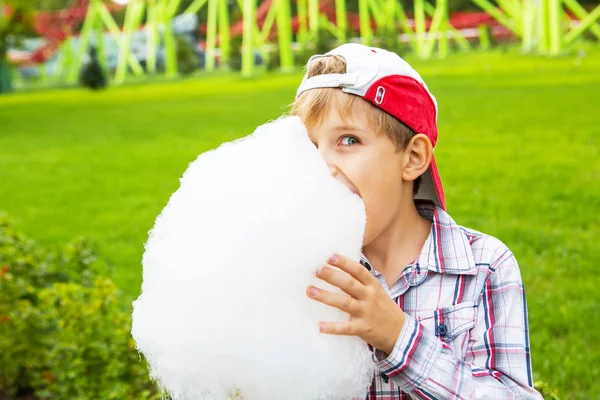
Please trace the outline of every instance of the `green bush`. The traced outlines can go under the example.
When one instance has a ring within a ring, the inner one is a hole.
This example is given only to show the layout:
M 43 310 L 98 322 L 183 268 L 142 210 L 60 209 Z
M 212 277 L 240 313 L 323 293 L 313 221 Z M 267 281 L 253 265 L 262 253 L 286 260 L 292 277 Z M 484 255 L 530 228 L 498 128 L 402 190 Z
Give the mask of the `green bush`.
M 176 35 L 176 54 L 178 70 L 182 75 L 187 75 L 193 72 L 198 69 L 199 63 L 195 53 L 193 44 L 187 39 L 182 35 Z
M 0 397 L 29 393 L 40 399 L 123 399 L 127 398 L 146 399 L 159 398 L 155 388 L 150 382 L 145 363 L 140 359 L 130 334 L 131 324 L 129 308 L 120 301 L 118 290 L 110 280 L 99 275 L 108 271 L 84 240 L 76 240 L 59 249 L 53 250 L 45 249 L 18 232 L 5 217 L 0 216 Z
M 83 67 L 80 74 L 79 81 L 81 85 L 92 90 L 97 90 L 104 89 L 108 84 L 108 79 L 97 57 L 97 52 L 94 46 L 89 48 L 89 55 L 90 59 Z
M 395 27 L 382 27 L 377 33 L 373 40 L 373 45 L 376 47 L 382 48 L 395 53 L 402 56 L 410 52 L 410 46 L 407 44 L 400 41 L 400 36 L 402 32 Z
M 243 39 L 242 35 L 237 35 L 231 38 L 229 60 L 229 66 L 231 70 L 236 71 L 241 71 L 242 67 L 242 45 Z
M 92 287 L 87 288 L 75 283 L 59 283 L 39 292 L 39 315 L 44 324 L 46 348 L 39 356 L 39 364 L 32 372 L 32 385 L 38 398 L 59 399 L 124 399 L 128 398 L 143 399 L 160 398 L 150 383 L 145 364 L 141 362 L 130 334 L 131 324 L 129 313 L 125 313 L 118 300 L 118 293 L 114 284 L 106 278 L 97 278 Z

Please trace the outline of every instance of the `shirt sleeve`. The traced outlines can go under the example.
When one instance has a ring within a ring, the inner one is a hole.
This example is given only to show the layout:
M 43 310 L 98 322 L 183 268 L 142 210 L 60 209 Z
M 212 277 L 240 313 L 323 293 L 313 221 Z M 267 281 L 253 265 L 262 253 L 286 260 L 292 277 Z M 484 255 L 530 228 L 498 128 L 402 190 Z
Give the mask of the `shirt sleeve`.
M 513 255 L 508 250 L 490 266 L 490 272 L 480 297 L 476 324 L 470 333 L 470 339 L 463 359 L 456 358 L 448 345 L 444 343 L 432 332 L 424 328 L 415 318 L 408 316 L 391 354 L 387 356 L 378 350 L 374 354 L 378 369 L 389 377 L 403 391 L 416 398 L 437 399 L 542 399 L 541 395 L 533 389 L 526 302 L 519 267 Z

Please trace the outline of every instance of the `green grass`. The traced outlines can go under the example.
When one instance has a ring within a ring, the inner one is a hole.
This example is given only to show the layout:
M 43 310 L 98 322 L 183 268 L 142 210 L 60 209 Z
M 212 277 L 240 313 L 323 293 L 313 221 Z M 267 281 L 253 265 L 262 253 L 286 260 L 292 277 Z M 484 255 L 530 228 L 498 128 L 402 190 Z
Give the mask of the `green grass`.
M 593 51 L 584 58 L 545 59 L 498 53 L 453 56 L 445 61 L 415 62 L 440 104 L 440 142 L 436 153 L 446 189 L 450 212 L 459 223 L 498 236 L 511 247 L 520 262 L 530 309 L 531 343 L 535 376 L 560 389 L 563 398 L 588 399 L 600 397 L 600 302 L 598 269 L 600 265 L 600 161 L 599 146 L 600 52 Z M 0 210 L 6 211 L 30 235 L 46 243 L 60 243 L 80 234 L 89 238 L 116 267 L 114 277 L 130 299 L 139 293 L 143 244 L 155 218 L 177 186 L 180 175 L 199 153 L 235 138 L 251 133 L 256 126 L 280 115 L 293 96 L 301 75 L 279 75 L 250 80 L 229 76 L 116 88 L 99 94 L 76 90 L 11 95 L 0 99 Z

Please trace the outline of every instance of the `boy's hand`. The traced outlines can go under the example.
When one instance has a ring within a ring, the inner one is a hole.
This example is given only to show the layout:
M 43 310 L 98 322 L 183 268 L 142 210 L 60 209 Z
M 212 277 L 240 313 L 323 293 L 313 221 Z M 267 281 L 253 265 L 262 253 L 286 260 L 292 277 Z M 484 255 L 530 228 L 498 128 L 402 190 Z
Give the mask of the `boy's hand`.
M 333 293 L 310 285 L 307 290 L 308 296 L 320 302 L 337 308 L 350 314 L 350 320 L 346 322 L 320 322 L 320 332 L 337 335 L 348 335 L 357 336 L 373 346 L 389 355 L 391 353 L 404 324 L 405 314 L 398 306 L 385 292 L 375 277 L 361 264 L 342 256 L 336 255 L 327 260 L 330 265 L 337 267 L 342 271 L 325 266 L 316 273 L 317 277 L 341 289 L 344 293 Z

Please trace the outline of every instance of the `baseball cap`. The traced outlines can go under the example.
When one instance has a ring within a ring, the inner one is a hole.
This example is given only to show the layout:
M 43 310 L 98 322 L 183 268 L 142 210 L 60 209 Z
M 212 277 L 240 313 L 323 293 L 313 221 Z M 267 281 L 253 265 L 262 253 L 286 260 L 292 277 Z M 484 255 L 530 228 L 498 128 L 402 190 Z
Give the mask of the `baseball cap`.
M 399 120 L 416 132 L 426 135 L 430 140 L 434 149 L 438 139 L 437 118 L 437 102 L 418 73 L 404 60 L 395 53 L 382 49 L 354 43 L 349 43 L 340 46 L 323 55 L 315 55 L 309 59 L 308 64 L 321 57 L 336 55 L 342 57 L 346 63 L 346 74 L 326 74 L 310 77 L 306 74 L 297 91 L 296 98 L 306 91 L 323 88 L 341 88 L 342 92 L 360 96 Z M 422 177 L 422 182 L 414 198 L 422 200 L 430 200 L 443 209 L 446 209 L 445 198 L 437 166 L 433 157 L 430 166 Z

